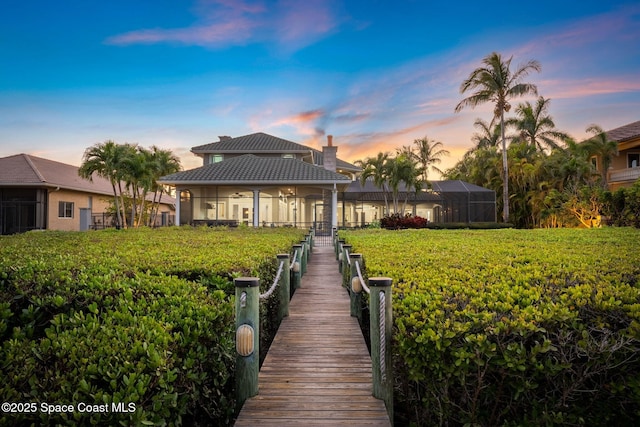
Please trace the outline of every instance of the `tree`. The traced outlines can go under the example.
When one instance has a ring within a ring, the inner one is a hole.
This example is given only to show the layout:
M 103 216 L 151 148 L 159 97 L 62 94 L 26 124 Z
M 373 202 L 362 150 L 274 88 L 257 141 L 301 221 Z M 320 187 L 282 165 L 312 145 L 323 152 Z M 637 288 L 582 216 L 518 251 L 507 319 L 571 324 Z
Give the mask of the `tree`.
M 548 113 L 548 107 L 551 99 L 546 99 L 541 96 L 537 100 L 534 107 L 529 101 L 519 104 L 515 112 L 518 117 L 507 120 L 506 124 L 515 128 L 518 133 L 514 141 L 526 143 L 542 152 L 546 149 L 550 149 L 559 148 L 564 141 L 569 138 L 568 134 L 557 130 L 554 122 L 552 118 Z
M 618 146 L 617 142 L 609 139 L 605 131 L 599 126 L 595 124 L 591 124 L 585 131 L 594 135 L 591 138 L 585 142 L 585 148 L 591 156 L 596 156 L 601 162 L 601 168 L 600 172 L 602 177 L 602 185 L 606 190 L 608 182 L 607 174 L 612 162 L 614 156 L 618 154 Z
M 389 215 L 391 211 L 389 201 L 390 195 L 393 206 L 393 213 L 399 213 L 399 202 L 400 186 L 404 182 L 405 196 L 404 204 L 402 210 L 405 210 L 409 190 L 418 191 L 422 186 L 422 182 L 419 178 L 421 172 L 414 161 L 405 153 L 398 149 L 398 156 L 392 157 L 387 153 L 380 152 L 376 157 L 354 162 L 363 169 L 360 178 L 361 185 L 364 185 L 368 179 L 372 179 L 375 186 L 382 189 L 386 208 L 385 214 Z
M 455 108 L 455 112 L 459 112 L 466 106 L 473 108 L 484 103 L 491 102 L 495 103 L 494 118 L 500 118 L 502 144 L 503 174 L 503 222 L 509 222 L 508 163 L 507 157 L 506 140 L 504 132 L 505 126 L 504 113 L 510 111 L 509 99 L 530 94 L 537 95 L 537 86 L 521 81 L 532 71 L 540 71 L 541 67 L 537 61 L 531 60 L 525 64 L 520 66 L 512 73 L 510 69 L 512 57 L 504 62 L 500 54 L 494 52 L 483 59 L 483 66 L 472 71 L 470 75 L 460 86 L 460 92 L 464 94 L 471 90 L 476 90 L 472 95 L 462 100 Z
M 389 154 L 380 152 L 375 158 L 368 157 L 364 160 L 358 160 L 354 163 L 361 167 L 362 171 L 360 177 L 360 181 L 363 186 L 369 178 L 372 178 L 375 186 L 382 189 L 387 215 L 389 212 L 389 203 L 388 201 L 386 184 L 388 179 L 387 163 L 389 158 Z
M 108 140 L 103 143 L 96 144 L 86 149 L 83 156 L 83 161 L 78 171 L 79 176 L 92 181 L 94 173 L 106 179 L 111 183 L 114 195 L 114 201 L 116 209 L 118 226 L 126 226 L 121 211 L 121 202 L 118 197 L 123 193 L 119 185 L 123 158 L 123 152 L 120 146 L 113 141 Z
M 151 224 L 157 197 L 158 206 L 164 189 L 156 183 L 161 176 L 180 171 L 180 161 L 169 151 L 160 149 L 154 146 L 149 150 L 134 144 L 118 144 L 112 141 L 107 141 L 88 148 L 85 152 L 83 163 L 79 170 L 79 175 L 86 178 L 91 179 L 94 172 L 110 181 L 114 194 L 114 204 L 118 225 L 125 228 L 129 226 L 136 227 L 146 223 Z M 154 191 L 153 202 L 147 203 L 147 197 L 150 191 Z M 127 222 L 127 209 L 130 218 Z
M 409 152 L 410 159 L 414 160 L 418 163 L 422 177 L 423 182 L 427 182 L 429 169 L 442 175 L 443 171 L 439 169 L 436 165 L 441 163 L 443 156 L 449 156 L 449 151 L 443 148 L 443 143 L 433 140 L 429 140 L 427 136 L 422 138 L 414 140 L 412 149 Z
M 474 149 L 480 149 L 499 146 L 501 133 L 501 129 L 500 125 L 494 125 L 493 119 L 489 124 L 479 118 L 474 122 L 474 126 L 481 132 L 473 134 L 472 140 L 475 144 Z
M 154 170 L 153 171 L 153 183 L 152 190 L 154 191 L 152 207 L 148 225 L 151 226 L 155 223 L 158 213 L 161 200 L 165 190 L 165 187 L 156 183 L 158 179 L 163 176 L 175 173 L 181 170 L 181 166 L 178 157 L 174 155 L 170 150 L 163 150 L 154 145 L 151 149 Z
M 391 190 L 394 209 L 395 214 L 399 212 L 399 200 L 400 184 L 404 182 L 405 188 L 405 198 L 401 212 L 405 212 L 409 191 L 413 190 L 414 192 L 419 191 L 422 186 L 422 181 L 418 178 L 421 174 L 421 170 L 411 158 L 405 154 L 400 154 L 394 158 L 388 158 L 386 168 L 388 172 L 388 183 Z

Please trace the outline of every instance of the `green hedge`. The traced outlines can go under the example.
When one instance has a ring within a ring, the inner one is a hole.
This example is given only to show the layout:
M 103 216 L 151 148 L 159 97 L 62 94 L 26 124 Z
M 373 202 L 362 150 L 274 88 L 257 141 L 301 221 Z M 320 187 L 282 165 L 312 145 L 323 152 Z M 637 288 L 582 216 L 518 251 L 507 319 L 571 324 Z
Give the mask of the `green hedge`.
M 396 232 L 377 230 L 341 232 L 355 252 L 364 253 L 367 275 L 393 277 L 394 339 L 397 423 L 423 425 L 543 425 L 632 426 L 640 424 L 640 231 L 633 229 L 599 229 L 595 230 L 407 230 Z
M 4 402 L 37 404 L 33 413 L 3 414 L 0 424 L 75 425 L 230 425 L 236 410 L 233 394 L 235 351 L 232 277 L 242 275 L 269 275 L 278 251 L 287 251 L 300 237 L 300 231 L 180 229 L 111 231 L 80 233 L 41 232 L 0 238 L 0 374 L 0 399 Z M 51 408 L 64 411 L 47 415 L 45 405 L 73 405 L 74 412 L 68 412 L 68 407 Z M 115 413 L 114 402 L 121 409 L 134 409 L 128 413 Z M 87 404 L 92 413 L 82 412 Z

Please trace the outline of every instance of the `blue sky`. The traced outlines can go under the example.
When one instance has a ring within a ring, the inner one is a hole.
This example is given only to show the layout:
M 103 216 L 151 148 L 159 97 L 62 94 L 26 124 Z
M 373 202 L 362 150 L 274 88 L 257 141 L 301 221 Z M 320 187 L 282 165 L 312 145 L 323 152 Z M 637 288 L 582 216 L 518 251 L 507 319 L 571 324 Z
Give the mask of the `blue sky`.
M 550 111 L 558 128 L 580 139 L 586 136 L 585 128 L 593 122 L 608 130 L 640 119 L 640 3 L 636 1 L 542 1 L 533 2 L 353 1 L 113 0 L 109 1 L 77 0 L 50 1 L 4 0 L 0 9 L 0 157 L 22 152 L 79 165 L 85 148 L 108 139 L 170 149 L 180 156 L 185 170 L 201 165 L 189 148 L 218 140 L 219 135 L 238 136 L 260 131 L 319 148 L 332 133 L 339 157 L 351 161 L 394 149 L 425 136 L 442 142 L 451 153 L 442 166 L 451 167 L 471 146 L 475 118 L 491 120 L 492 105 L 454 113 L 455 105 L 465 96 L 458 93 L 461 82 L 493 51 L 512 57 L 514 66 L 534 58 L 542 64 L 542 71 L 528 76 L 545 98 L 551 98 Z

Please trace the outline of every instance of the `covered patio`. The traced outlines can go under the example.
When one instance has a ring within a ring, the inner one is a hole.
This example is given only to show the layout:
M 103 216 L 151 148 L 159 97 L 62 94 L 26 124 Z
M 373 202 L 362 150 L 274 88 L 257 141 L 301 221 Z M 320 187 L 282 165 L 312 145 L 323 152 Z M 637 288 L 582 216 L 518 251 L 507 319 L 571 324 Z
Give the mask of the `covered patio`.
M 343 192 L 352 181 L 349 177 L 296 159 L 260 157 L 248 154 L 220 162 L 162 177 L 159 183 L 175 186 L 177 195 L 176 224 L 238 225 L 243 224 L 255 227 L 274 227 L 278 226 L 301 227 L 314 227 L 319 230 L 338 226 L 338 193 Z

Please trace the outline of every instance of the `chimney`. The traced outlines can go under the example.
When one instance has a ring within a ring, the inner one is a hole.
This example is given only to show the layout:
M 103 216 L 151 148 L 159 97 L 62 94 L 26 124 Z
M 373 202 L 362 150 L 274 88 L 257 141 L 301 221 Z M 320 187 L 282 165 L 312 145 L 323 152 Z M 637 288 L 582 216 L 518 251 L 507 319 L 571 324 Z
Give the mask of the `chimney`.
M 337 165 L 337 157 L 336 155 L 337 151 L 337 147 L 333 146 L 333 136 L 328 134 L 327 139 L 328 145 L 323 147 L 323 164 L 325 169 L 336 173 Z
M 219 142 L 231 140 L 232 138 L 229 136 L 219 136 Z

